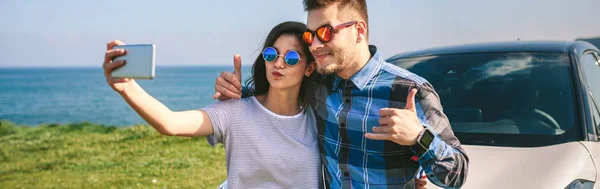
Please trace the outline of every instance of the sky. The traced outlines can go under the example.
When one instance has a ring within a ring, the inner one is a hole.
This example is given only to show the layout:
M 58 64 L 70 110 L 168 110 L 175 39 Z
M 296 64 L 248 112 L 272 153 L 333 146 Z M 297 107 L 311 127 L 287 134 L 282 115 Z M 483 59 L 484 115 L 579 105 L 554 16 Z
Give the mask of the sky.
M 294 21 L 305 22 L 306 16 L 301 0 L 225 0 L 219 1 L 175 0 L 171 1 L 157 0 L 115 0 L 93 1 L 59 0 L 54 1 L 34 0 L 0 0 L 0 67 L 101 67 L 107 42 L 118 39 L 130 44 L 156 44 L 156 66 L 193 65 L 232 65 L 232 58 L 235 53 L 242 55 L 242 64 L 248 66 L 260 52 L 262 43 L 271 28 L 283 21 Z M 490 1 L 472 0 L 444 1 L 368 0 L 369 24 L 369 43 L 375 45 L 386 58 L 402 52 L 438 46 L 480 42 L 522 40 L 573 40 L 577 38 L 600 37 L 600 0 L 531 0 L 527 1 L 513 0 L 498 0 Z

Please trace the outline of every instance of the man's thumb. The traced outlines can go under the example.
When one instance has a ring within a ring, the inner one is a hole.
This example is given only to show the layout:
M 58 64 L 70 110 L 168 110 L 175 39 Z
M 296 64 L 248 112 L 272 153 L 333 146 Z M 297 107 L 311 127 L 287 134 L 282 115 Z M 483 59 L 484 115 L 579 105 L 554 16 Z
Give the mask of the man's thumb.
M 241 80 L 241 58 L 239 54 L 235 54 L 234 57 L 234 73 L 238 80 Z
M 412 110 L 416 110 L 415 95 L 416 97 L 417 89 L 412 88 L 407 96 L 406 105 L 405 109 Z

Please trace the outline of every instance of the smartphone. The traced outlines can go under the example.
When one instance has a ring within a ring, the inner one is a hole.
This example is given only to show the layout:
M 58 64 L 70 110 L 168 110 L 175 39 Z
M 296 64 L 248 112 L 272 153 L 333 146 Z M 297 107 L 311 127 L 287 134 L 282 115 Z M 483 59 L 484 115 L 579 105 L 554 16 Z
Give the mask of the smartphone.
M 115 46 L 111 49 L 126 49 L 126 54 L 122 56 L 114 58 L 113 61 L 120 60 L 124 60 L 126 61 L 125 65 L 115 69 L 112 72 L 112 77 L 123 78 L 145 79 L 150 80 L 154 78 L 155 74 L 155 45 L 151 44 L 134 44 L 130 45 L 123 45 Z

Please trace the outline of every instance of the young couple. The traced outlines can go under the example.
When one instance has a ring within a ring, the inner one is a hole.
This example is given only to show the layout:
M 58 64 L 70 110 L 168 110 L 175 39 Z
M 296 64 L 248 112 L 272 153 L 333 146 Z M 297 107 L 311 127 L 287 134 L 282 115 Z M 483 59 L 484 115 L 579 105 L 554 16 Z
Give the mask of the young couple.
M 124 44 L 119 41 L 109 42 L 103 67 L 108 84 L 123 97 L 138 114 L 158 131 L 166 135 L 187 136 L 206 136 L 210 144 L 223 143 L 226 150 L 228 188 L 425 188 L 425 174 L 431 182 L 442 187 L 461 187 L 466 180 L 469 159 L 454 135 L 440 104 L 439 98 L 430 84 L 422 78 L 408 71 L 385 62 L 375 46 L 368 45 L 368 14 L 365 0 L 304 0 L 304 6 L 308 13 L 307 25 L 296 22 L 285 22 L 273 27 L 265 42 L 262 53 L 257 57 L 252 68 L 252 77 L 245 83 L 249 90 L 242 90 L 239 71 L 241 62 L 239 56 L 234 57 L 236 73 L 223 72 L 217 80 L 215 96 L 219 101 L 199 110 L 174 112 L 148 94 L 132 79 L 111 77 L 112 70 L 126 63 L 111 59 L 126 54 L 121 50 L 110 50 L 113 46 Z

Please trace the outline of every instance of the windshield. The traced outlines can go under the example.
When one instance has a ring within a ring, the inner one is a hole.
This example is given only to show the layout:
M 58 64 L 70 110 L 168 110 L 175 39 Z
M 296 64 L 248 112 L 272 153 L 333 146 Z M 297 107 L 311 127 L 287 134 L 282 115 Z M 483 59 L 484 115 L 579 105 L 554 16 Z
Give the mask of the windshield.
M 434 87 L 440 97 L 444 110 L 450 121 L 455 134 L 463 144 L 506 146 L 542 146 L 578 140 L 581 136 L 580 129 L 575 127 L 577 124 L 572 72 L 568 54 L 556 53 L 480 53 L 476 54 L 464 54 L 433 56 L 388 60 L 388 62 L 395 64 L 421 76 L 428 80 Z

